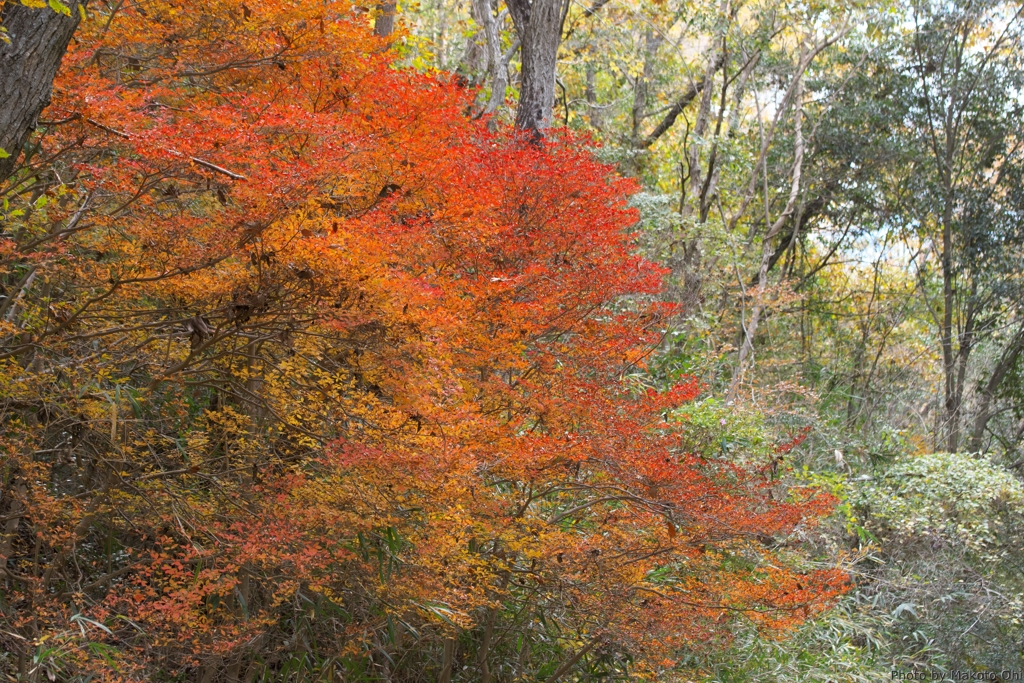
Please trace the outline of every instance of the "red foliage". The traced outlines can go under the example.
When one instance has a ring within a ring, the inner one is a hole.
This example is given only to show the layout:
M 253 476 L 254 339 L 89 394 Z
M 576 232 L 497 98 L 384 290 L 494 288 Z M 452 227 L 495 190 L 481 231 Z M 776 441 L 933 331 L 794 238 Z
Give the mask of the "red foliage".
M 46 666 L 136 680 L 177 674 L 239 676 L 240 667 L 273 666 L 313 633 L 322 654 L 389 667 L 378 654 L 407 647 L 428 663 L 455 629 L 469 631 L 486 661 L 496 619 L 530 639 L 540 632 L 522 612 L 557 621 L 564 649 L 592 639 L 637 658 L 637 671 L 656 671 L 679 647 L 727 639 L 731 616 L 784 630 L 824 607 L 844 586 L 839 571 L 800 572 L 766 544 L 829 512 L 831 500 L 808 490 L 774 501 L 763 473 L 683 453 L 682 426 L 666 416 L 701 390 L 693 380 L 659 393 L 636 381 L 671 309 L 656 301 L 664 271 L 636 255 L 630 231 L 638 216 L 626 203 L 636 186 L 597 162 L 567 132 L 526 147 L 463 116 L 472 94 L 442 76 L 392 68 L 356 7 L 345 2 L 189 3 L 161 0 L 100 10 L 82 28 L 57 85 L 42 155 L 7 195 L 53 194 L 51 209 L 25 217 L 25 230 L 0 239 L 8 269 L 33 264 L 50 284 L 47 293 L 29 296 L 4 334 L 0 389 L 8 405 L 5 515 L 16 522 L 5 538 L 5 646 L 26 655 L 45 636 L 64 649 Z M 420 637 L 415 646 L 382 640 L 397 618 Z

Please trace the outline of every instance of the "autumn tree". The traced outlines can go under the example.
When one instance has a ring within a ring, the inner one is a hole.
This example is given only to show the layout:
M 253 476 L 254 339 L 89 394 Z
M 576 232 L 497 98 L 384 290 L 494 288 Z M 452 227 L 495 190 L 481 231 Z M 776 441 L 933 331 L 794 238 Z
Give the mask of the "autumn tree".
M 649 381 L 666 387 L 685 374 L 697 374 L 707 383 L 706 398 L 688 414 L 706 439 L 745 453 L 751 434 L 717 424 L 745 415 L 781 432 L 814 423 L 808 442 L 794 455 L 811 476 L 834 482 L 851 500 L 858 488 L 902 481 L 908 471 L 896 463 L 934 456 L 936 481 L 958 481 L 990 467 L 1020 478 L 1022 471 L 1024 344 L 1020 325 L 1019 152 L 1017 138 L 1020 45 L 1018 8 L 1001 3 L 950 4 L 705 2 L 627 0 L 570 5 L 563 27 L 552 121 L 587 133 L 600 154 L 643 186 L 630 202 L 640 210 L 639 232 L 645 255 L 672 269 L 661 297 L 684 305 L 664 327 L 666 337 L 652 359 Z M 715 680 L 873 680 L 896 668 L 1019 667 L 1019 631 L 1008 616 L 1022 600 L 1011 541 L 991 564 L 970 559 L 969 547 L 940 535 L 941 525 L 957 525 L 962 514 L 950 507 L 916 535 L 893 534 L 858 514 L 830 528 L 827 543 L 884 557 L 885 569 L 863 560 L 858 588 L 837 610 L 785 646 L 765 641 L 754 631 L 743 632 L 729 653 L 698 659 Z M 459 4 L 434 0 L 427 18 L 410 19 L 430 41 L 411 63 L 447 69 L 456 63 L 473 84 L 494 82 L 490 68 L 450 36 L 479 31 L 467 45 L 483 45 L 484 27 Z M 503 3 L 489 6 L 515 93 L 518 45 Z M 1005 497 L 1001 492 L 985 503 L 984 523 L 999 526 Z M 936 586 L 964 586 L 952 601 Z M 971 455 L 936 454 L 954 447 Z M 941 227 L 948 208 L 948 242 Z M 943 609 L 906 608 L 941 603 Z
M 726 644 L 737 622 L 781 633 L 824 609 L 845 587 L 846 574 L 796 551 L 793 540 L 833 508 L 833 496 L 783 479 L 792 442 L 734 458 L 721 456 L 688 427 L 686 407 L 702 390 L 693 377 L 656 388 L 644 368 L 674 307 L 659 301 L 665 271 L 636 253 L 634 185 L 595 160 L 568 131 L 549 132 L 542 145 L 520 145 L 516 133 L 466 117 L 474 95 L 453 78 L 401 69 L 367 21 L 369 7 L 343 2 L 161 2 L 91 6 L 54 85 L 53 101 L 29 142 L 41 151 L 21 159 L 2 189 L 4 231 L 0 237 L 4 315 L 0 327 L 0 417 L 4 424 L 1 640 L 6 674 L 29 678 L 230 681 L 302 675 L 489 681 L 528 677 L 555 681 L 576 671 L 665 679 L 683 652 Z

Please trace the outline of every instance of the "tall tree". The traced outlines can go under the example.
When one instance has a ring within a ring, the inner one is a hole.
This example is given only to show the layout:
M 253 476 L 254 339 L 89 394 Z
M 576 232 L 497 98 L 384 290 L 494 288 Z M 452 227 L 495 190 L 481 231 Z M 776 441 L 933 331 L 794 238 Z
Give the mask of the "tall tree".
M 1017 132 L 1024 105 L 1007 94 L 1024 88 L 1024 8 L 998 0 L 979 2 L 947 3 L 919 2 L 913 5 L 914 28 L 893 57 L 902 74 L 894 81 L 895 95 L 907 101 L 906 135 L 919 154 L 916 174 L 910 179 L 916 190 L 918 219 L 906 222 L 910 238 L 920 241 L 923 250 L 916 264 L 921 274 L 921 288 L 938 333 L 943 372 L 944 448 L 953 453 L 960 448 L 973 353 L 1020 305 L 1021 290 L 1017 273 L 1024 232 L 1019 217 L 1024 205 L 1020 184 L 1024 168 L 1024 142 Z M 938 260 L 940 292 L 930 291 L 926 271 L 930 254 Z M 997 367 L 991 378 L 1003 377 L 1006 372 Z
M 558 52 L 561 41 L 563 24 L 570 4 L 568 0 L 507 0 L 507 6 L 521 42 L 521 73 L 520 96 L 515 123 L 516 129 L 538 138 L 550 126 L 555 98 L 555 87 Z

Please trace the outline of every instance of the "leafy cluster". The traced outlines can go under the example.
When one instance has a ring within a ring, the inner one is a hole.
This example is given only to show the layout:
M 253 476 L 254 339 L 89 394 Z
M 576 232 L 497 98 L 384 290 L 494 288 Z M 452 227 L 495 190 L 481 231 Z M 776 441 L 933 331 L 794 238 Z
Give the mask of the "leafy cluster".
M 850 502 L 862 508 L 869 524 L 881 526 L 891 533 L 907 537 L 955 542 L 989 561 L 996 562 L 1002 552 L 1000 547 L 1007 543 L 1007 520 L 1020 515 L 1024 507 L 1024 485 L 1004 469 L 994 467 L 983 459 L 967 454 L 936 453 L 901 459 L 888 468 L 878 481 L 868 481 L 852 488 Z

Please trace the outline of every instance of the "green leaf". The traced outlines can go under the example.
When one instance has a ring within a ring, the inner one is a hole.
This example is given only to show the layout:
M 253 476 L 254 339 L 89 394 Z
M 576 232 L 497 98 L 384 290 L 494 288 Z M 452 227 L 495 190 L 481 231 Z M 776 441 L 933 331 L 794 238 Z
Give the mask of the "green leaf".
M 123 622 L 129 622 L 127 623 L 136 628 L 134 629 L 145 636 L 145 633 L 139 625 L 132 621 L 128 617 L 123 614 L 115 614 L 114 618 L 118 618 Z
M 899 618 L 904 612 L 911 614 L 916 618 L 918 615 L 915 609 L 917 606 L 913 603 L 908 602 L 900 604 L 893 612 L 892 615 L 895 618 Z
M 48 4 L 51 9 L 58 14 L 62 14 L 69 17 L 71 16 L 71 10 L 69 7 L 58 0 L 48 0 Z
M 94 626 L 100 629 L 105 632 L 109 635 L 113 635 L 109 628 L 102 624 L 96 621 L 85 617 L 80 614 L 77 614 L 71 617 L 70 621 L 75 622 L 85 622 Z
M 1 148 L 0 149 L 0 159 L 9 158 L 11 155 L 5 149 Z
M 87 643 L 86 646 L 90 651 L 101 656 L 111 667 L 116 666 L 116 663 L 110 654 L 116 651 L 112 647 L 101 643 L 94 642 L 92 643 Z

